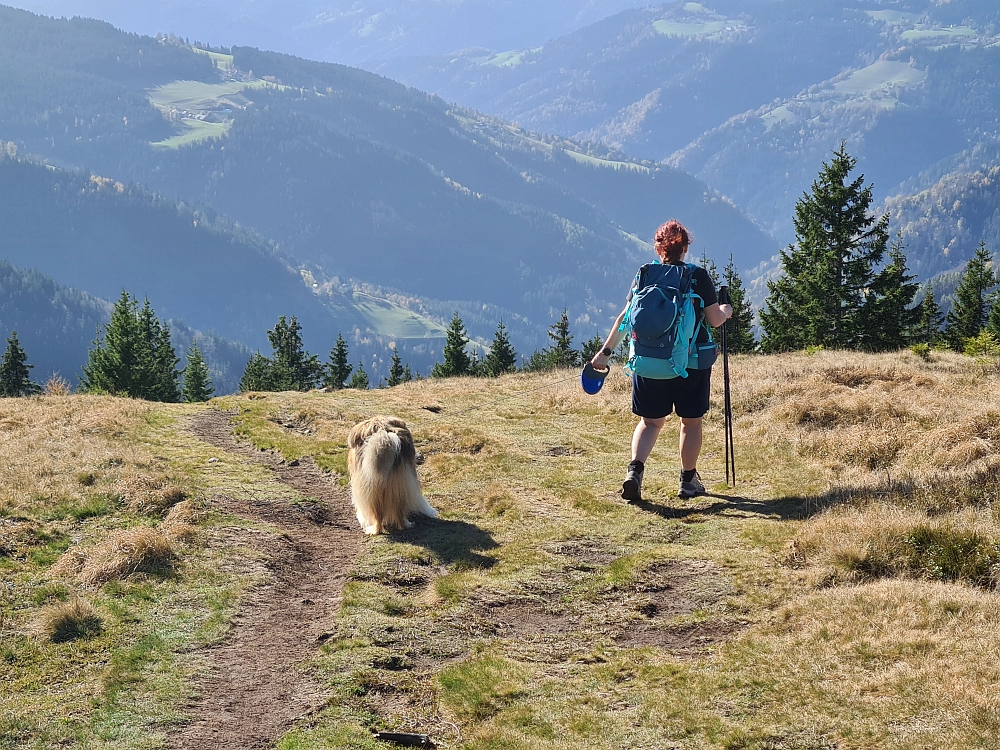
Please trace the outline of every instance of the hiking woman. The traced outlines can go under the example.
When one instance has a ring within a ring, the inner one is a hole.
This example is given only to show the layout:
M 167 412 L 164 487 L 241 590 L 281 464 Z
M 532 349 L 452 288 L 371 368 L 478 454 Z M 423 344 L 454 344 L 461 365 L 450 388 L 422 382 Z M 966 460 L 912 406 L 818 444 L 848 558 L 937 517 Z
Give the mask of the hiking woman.
M 668 416 L 675 411 L 680 420 L 679 442 L 681 469 L 678 496 L 689 498 L 704 493 L 705 488 L 696 469 L 703 439 L 702 419 L 709 408 L 711 365 L 707 360 L 714 360 L 714 356 L 702 358 L 702 369 L 686 369 L 686 377 L 678 377 L 671 374 L 657 378 L 632 372 L 632 412 L 641 418 L 633 434 L 630 461 L 620 495 L 629 502 L 641 500 L 641 486 L 646 461 Z M 655 234 L 654 249 L 662 265 L 685 267 L 677 269 L 658 269 L 663 272 L 674 271 L 678 278 L 690 279 L 690 289 L 697 319 L 694 329 L 694 344 L 708 344 L 710 335 L 704 323 L 714 327 L 720 326 L 733 315 L 731 305 L 719 305 L 716 289 L 708 272 L 702 267 L 684 263 L 690 243 L 689 233 L 679 221 L 671 220 L 660 227 Z M 605 369 L 613 352 L 624 340 L 630 326 L 627 317 L 634 296 L 645 287 L 645 280 L 657 266 L 652 264 L 641 268 L 629 292 L 625 307 L 617 319 L 602 349 L 592 360 L 594 368 Z

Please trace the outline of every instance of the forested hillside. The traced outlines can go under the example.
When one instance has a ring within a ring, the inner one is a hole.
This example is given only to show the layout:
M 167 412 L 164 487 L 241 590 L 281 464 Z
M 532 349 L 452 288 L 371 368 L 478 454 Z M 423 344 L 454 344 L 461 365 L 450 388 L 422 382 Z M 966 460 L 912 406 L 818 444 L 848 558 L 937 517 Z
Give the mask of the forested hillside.
M 720 195 L 679 170 L 631 160 L 615 151 L 533 134 L 360 70 L 244 48 L 212 53 L 119 33 L 115 45 L 135 43 L 132 54 L 114 54 L 114 78 L 101 78 L 93 59 L 105 60 L 109 26 L 80 21 L 55 21 L 0 8 L 5 47 L 0 70 L 0 134 L 28 153 L 123 181 L 141 183 L 181 201 L 203 203 L 280 244 L 292 265 L 309 265 L 319 288 L 337 289 L 359 281 L 422 300 L 435 309 L 496 310 L 491 320 L 473 321 L 476 335 L 489 336 L 501 316 L 510 321 L 520 349 L 542 345 L 554 312 L 568 306 L 581 335 L 595 334 L 616 313 L 637 261 L 648 253 L 645 243 L 659 222 L 681 214 L 696 235 L 696 250 L 723 259 L 733 252 L 739 265 L 753 266 L 775 253 L 774 242 Z M 145 65 L 146 48 L 163 49 L 161 64 Z M 113 106 L 123 91 L 133 107 L 119 116 Z M 18 102 L 26 97 L 36 113 L 31 119 Z M 56 55 L 57 44 L 77 51 Z M 44 124 L 61 117 L 59 127 Z
M 920 202 L 907 192 L 918 182 L 922 191 L 942 177 L 941 165 L 961 161 L 974 171 L 997 162 L 981 161 L 984 152 L 965 151 L 989 143 L 997 129 L 1000 101 L 996 93 L 1000 48 L 996 45 L 1000 7 L 984 0 L 956 0 L 944 4 L 927 0 L 886 1 L 861 5 L 812 1 L 749 3 L 721 0 L 709 3 L 676 2 L 622 13 L 534 49 L 477 49 L 443 57 L 387 62 L 379 71 L 449 99 L 544 130 L 593 140 L 690 171 L 728 196 L 783 242 L 791 241 L 792 205 L 809 185 L 818 166 L 844 139 L 881 200 Z M 938 233 L 947 239 L 907 236 L 913 266 L 924 272 L 961 263 L 987 235 L 971 237 L 968 227 L 983 224 L 975 215 L 965 215 L 963 205 L 938 213 Z M 941 251 L 956 235 L 964 241 L 944 256 Z
M 15 331 L 31 365 L 30 378 L 41 386 L 54 376 L 75 387 L 88 353 L 103 326 L 108 322 L 111 306 L 107 301 L 56 283 L 48 276 L 34 269 L 20 269 L 0 259 L 0 343 Z M 247 348 L 212 333 L 205 334 L 176 321 L 171 321 L 170 328 L 172 342 L 183 368 L 186 362 L 185 356 L 193 341 L 197 340 L 208 367 L 217 394 L 234 393 L 237 389 L 239 378 L 251 352 Z

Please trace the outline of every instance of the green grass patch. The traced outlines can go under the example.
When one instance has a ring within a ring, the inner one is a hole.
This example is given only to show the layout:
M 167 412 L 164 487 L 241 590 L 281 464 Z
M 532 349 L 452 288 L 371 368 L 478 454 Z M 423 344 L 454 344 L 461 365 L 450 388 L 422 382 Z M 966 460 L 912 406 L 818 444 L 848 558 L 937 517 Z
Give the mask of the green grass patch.
M 465 720 L 482 720 L 496 714 L 526 691 L 523 683 L 524 671 L 516 664 L 495 655 L 482 655 L 447 668 L 438 675 L 438 683 L 442 689 L 441 700 L 458 717 Z
M 834 85 L 835 90 L 841 93 L 856 95 L 866 94 L 893 87 L 913 87 L 921 84 L 927 79 L 927 71 L 922 71 L 912 67 L 909 63 L 885 60 L 880 60 L 872 65 L 854 72 L 846 80 L 839 82 Z
M 946 28 L 918 29 L 910 29 L 902 33 L 903 40 L 913 42 L 925 41 L 942 42 L 954 42 L 976 37 L 977 33 L 972 27 L 947 27 Z
M 734 24 L 725 20 L 687 21 L 659 20 L 652 24 L 656 32 L 662 35 L 677 37 L 697 37 L 715 33 L 725 30 L 727 26 Z

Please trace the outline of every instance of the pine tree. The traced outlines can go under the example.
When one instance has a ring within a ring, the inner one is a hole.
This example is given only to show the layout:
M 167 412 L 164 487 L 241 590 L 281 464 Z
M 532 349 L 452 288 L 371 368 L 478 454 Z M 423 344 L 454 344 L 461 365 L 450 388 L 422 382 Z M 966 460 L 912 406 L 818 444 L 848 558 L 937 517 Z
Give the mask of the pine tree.
M 975 255 L 969 261 L 956 289 L 953 306 L 946 318 L 945 337 L 951 347 L 958 351 L 963 351 L 966 340 L 978 336 L 989 320 L 990 314 L 988 293 L 999 281 L 993 270 L 990 255 L 984 243 L 980 243 Z
M 759 317 L 764 333 L 760 348 L 768 352 L 792 350 L 816 345 L 838 349 L 858 348 L 864 344 L 865 324 L 875 316 L 867 307 L 877 305 L 879 296 L 870 292 L 876 270 L 882 263 L 888 243 L 888 214 L 878 218 L 867 213 L 872 201 L 873 186 L 864 186 L 864 175 L 851 182 L 847 181 L 856 164 L 843 143 L 829 164 L 824 162 L 818 178 L 812 185 L 811 193 L 804 194 L 795 207 L 794 224 L 797 242 L 781 252 L 784 277 L 768 283 L 770 294 Z
M 258 351 L 249 359 L 239 383 L 239 392 L 264 391 L 276 390 L 273 387 L 272 361 Z
M 324 386 L 336 390 L 343 389 L 354 367 L 348 363 L 349 352 L 347 344 L 340 333 L 329 355 L 329 360 L 325 368 L 325 375 Z
M 396 347 L 394 346 L 392 349 L 391 361 L 387 383 L 390 388 L 403 383 L 404 369 Z
M 214 392 L 214 387 L 211 382 L 209 370 L 197 342 L 193 342 L 187 354 L 187 362 L 183 372 L 183 381 L 182 400 L 187 403 L 195 403 L 207 401 L 211 398 Z
M 172 344 L 168 325 L 164 322 L 159 322 L 156 338 L 153 347 L 153 356 L 154 388 L 152 392 L 153 400 L 172 403 L 180 401 L 181 393 L 178 381 L 181 374 L 177 367 L 180 361 L 176 354 Z
M 406 364 L 404 367 L 403 372 L 401 376 L 401 383 L 405 383 L 410 382 L 415 379 L 409 364 Z
M 914 339 L 916 343 L 925 343 L 933 347 L 943 341 L 942 327 L 945 320 L 945 316 L 936 300 L 933 286 L 928 282 L 924 296 L 919 306 L 920 316 L 914 332 Z
M 169 329 L 165 323 L 157 320 L 147 299 L 141 311 L 136 300 L 125 290 L 113 307 L 110 321 L 99 335 L 88 355 L 81 380 L 81 392 L 104 393 L 158 401 L 177 401 L 179 397 L 177 364 L 178 359 L 170 341 Z
M 889 262 L 881 272 L 876 275 L 869 287 L 868 294 L 873 300 L 862 308 L 856 347 L 871 351 L 890 351 L 900 349 L 910 344 L 921 313 L 919 306 L 914 306 L 913 302 L 920 285 L 912 280 L 916 277 L 907 273 L 906 260 L 901 239 L 898 235 L 889 249 Z
M 274 329 L 268 331 L 267 335 L 273 350 L 273 385 L 276 390 L 290 390 L 305 391 L 315 387 L 322 374 L 322 368 L 316 355 L 310 355 L 304 348 L 301 336 L 301 326 L 294 315 L 287 323 L 285 316 L 280 316 Z
M 726 332 L 728 351 L 735 353 L 749 353 L 755 351 L 757 346 L 752 327 L 754 311 L 747 297 L 740 274 L 735 266 L 733 257 L 731 254 L 729 261 L 723 272 L 723 278 L 728 289 L 729 297 L 729 303 L 733 309 L 733 315 L 727 323 L 728 327 Z
M 483 363 L 482 370 L 484 375 L 488 377 L 496 377 L 516 370 L 517 355 L 511 343 L 506 329 L 501 318 L 495 332 L 493 341 Z
M 580 363 L 586 363 L 591 361 L 595 355 L 602 351 L 604 347 L 604 340 L 600 335 L 596 335 L 584 342 L 581 350 L 580 359 Z
M 11 335 L 7 340 L 7 346 L 0 364 L 0 397 L 19 397 L 37 393 L 42 389 L 30 381 L 30 371 L 34 366 L 27 363 L 27 356 L 19 341 L 16 331 L 12 331 Z
M 564 308 L 559 320 L 550 327 L 547 334 L 552 342 L 543 352 L 549 368 L 562 368 L 575 367 L 579 364 L 580 353 L 572 349 L 572 336 L 569 330 L 568 310 Z
M 359 365 L 354 371 L 350 380 L 347 384 L 345 388 L 366 390 L 370 388 L 370 381 L 368 376 L 363 367 L 363 363 L 359 361 Z
M 465 349 L 469 341 L 464 324 L 456 310 L 446 334 L 446 341 L 443 354 L 444 361 L 433 366 L 432 377 L 450 377 L 466 375 L 470 374 L 471 360 Z

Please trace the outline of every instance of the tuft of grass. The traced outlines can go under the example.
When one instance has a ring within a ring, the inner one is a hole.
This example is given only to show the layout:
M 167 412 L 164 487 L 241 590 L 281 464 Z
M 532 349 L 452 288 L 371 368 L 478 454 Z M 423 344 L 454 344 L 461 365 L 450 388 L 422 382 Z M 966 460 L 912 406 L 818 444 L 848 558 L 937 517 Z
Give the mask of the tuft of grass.
M 51 571 L 54 576 L 72 576 L 84 584 L 99 584 L 140 572 L 147 573 L 163 573 L 171 570 L 177 556 L 170 541 L 164 534 L 152 529 L 142 527 L 113 532 L 109 537 L 88 551 L 72 548 L 54 565 Z
M 103 624 L 101 618 L 93 606 L 84 599 L 75 598 L 69 601 L 51 605 L 41 611 L 36 627 L 38 633 L 47 640 L 54 643 L 61 643 L 83 638 L 89 638 L 101 632 Z

